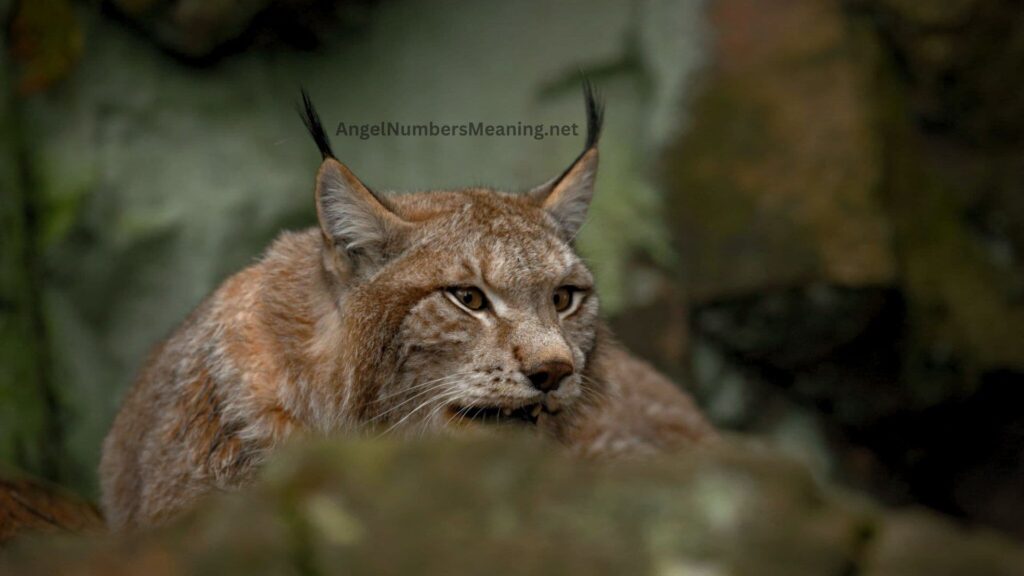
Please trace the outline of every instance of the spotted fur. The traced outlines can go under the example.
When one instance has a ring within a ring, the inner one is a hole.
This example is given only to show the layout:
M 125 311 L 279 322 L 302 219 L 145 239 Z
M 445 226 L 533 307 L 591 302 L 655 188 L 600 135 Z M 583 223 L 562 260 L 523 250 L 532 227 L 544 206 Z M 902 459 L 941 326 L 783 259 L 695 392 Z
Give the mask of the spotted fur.
M 456 431 L 486 424 L 471 417 L 475 408 L 510 410 L 533 406 L 535 428 L 587 455 L 643 453 L 697 441 L 713 434 L 698 411 L 676 387 L 614 343 L 599 318 L 592 274 L 571 246 L 593 194 L 601 111 L 589 87 L 586 92 L 589 123 L 587 146 L 571 166 L 558 177 L 523 195 L 481 188 L 389 195 L 374 193 L 334 157 L 309 98 L 304 96 L 306 122 L 324 158 L 315 182 L 319 227 L 279 236 L 259 262 L 228 279 L 153 353 L 127 396 L 104 445 L 101 470 L 104 509 L 111 526 L 119 528 L 160 522 L 208 491 L 231 489 L 245 482 L 272 448 L 296 434 L 415 434 Z M 552 363 L 572 368 L 556 388 L 543 392 L 529 377 Z M 452 287 L 477 287 L 486 297 L 488 307 L 481 311 L 468 310 L 451 297 Z M 571 308 L 559 313 L 552 303 L 552 293 L 563 285 L 575 289 Z

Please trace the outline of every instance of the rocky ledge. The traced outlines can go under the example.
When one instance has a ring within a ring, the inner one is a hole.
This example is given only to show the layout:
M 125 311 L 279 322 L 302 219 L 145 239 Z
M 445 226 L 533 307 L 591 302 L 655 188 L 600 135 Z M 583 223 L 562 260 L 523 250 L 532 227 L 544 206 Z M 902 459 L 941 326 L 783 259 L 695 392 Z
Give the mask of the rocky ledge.
M 295 446 L 282 451 L 251 490 L 212 497 L 191 513 L 158 530 L 140 534 L 21 539 L 0 556 L 0 573 L 33 574 L 469 574 L 742 574 L 861 575 L 1022 574 L 1024 552 L 1015 544 L 991 532 L 954 525 L 937 515 L 915 510 L 886 510 L 836 489 L 819 485 L 801 465 L 760 447 L 730 442 L 662 460 L 601 463 L 579 461 L 529 438 L 481 438 L 400 443 L 392 441 L 345 441 Z

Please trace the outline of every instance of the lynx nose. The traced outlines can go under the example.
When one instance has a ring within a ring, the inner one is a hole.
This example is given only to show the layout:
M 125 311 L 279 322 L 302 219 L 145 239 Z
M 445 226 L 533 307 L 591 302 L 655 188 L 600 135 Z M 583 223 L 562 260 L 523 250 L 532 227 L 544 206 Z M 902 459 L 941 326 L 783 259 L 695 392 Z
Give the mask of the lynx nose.
M 567 362 L 558 360 L 559 361 L 550 361 L 542 363 L 527 371 L 526 374 L 532 385 L 537 389 L 543 392 L 547 392 L 557 389 L 565 378 L 573 372 L 573 366 Z

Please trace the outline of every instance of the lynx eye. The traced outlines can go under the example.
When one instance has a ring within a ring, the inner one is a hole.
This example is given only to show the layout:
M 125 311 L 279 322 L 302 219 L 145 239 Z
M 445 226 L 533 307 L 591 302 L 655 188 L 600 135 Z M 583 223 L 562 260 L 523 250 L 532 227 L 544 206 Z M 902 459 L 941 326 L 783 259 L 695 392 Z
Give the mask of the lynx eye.
M 574 287 L 564 286 L 555 290 L 552 299 L 556 311 L 560 312 L 566 312 L 572 305 L 577 291 Z
M 454 300 L 462 306 L 471 311 L 480 311 L 487 307 L 487 300 L 482 291 L 474 287 L 457 287 L 455 288 L 450 288 L 446 291 Z

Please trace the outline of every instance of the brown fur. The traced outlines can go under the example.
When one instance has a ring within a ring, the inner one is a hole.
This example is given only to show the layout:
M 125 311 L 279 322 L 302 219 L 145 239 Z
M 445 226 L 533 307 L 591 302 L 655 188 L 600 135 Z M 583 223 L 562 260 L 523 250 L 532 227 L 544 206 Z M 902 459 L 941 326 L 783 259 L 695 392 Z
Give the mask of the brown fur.
M 60 489 L 43 482 L 26 478 L 1 478 L 0 483 L 0 546 L 19 536 L 30 533 L 77 533 L 89 530 L 98 530 L 102 528 L 103 521 L 95 507 Z
M 460 429 L 467 421 L 480 425 L 478 408 L 501 410 L 536 408 L 536 428 L 586 454 L 644 453 L 682 445 L 713 434 L 687 396 L 645 364 L 633 358 L 610 339 L 599 319 L 592 275 L 571 247 L 594 190 L 600 110 L 591 109 L 591 145 L 561 177 L 522 195 L 479 188 L 383 196 L 370 191 L 332 155 L 309 103 L 307 120 L 326 158 L 317 175 L 316 196 L 320 227 L 280 236 L 259 262 L 225 281 L 152 355 L 128 395 L 105 442 L 101 467 L 104 509 L 114 528 L 159 522 L 207 491 L 233 488 L 246 480 L 272 447 L 297 433 L 363 433 L 368 430 L 409 434 Z M 528 377 L 553 364 L 572 367 L 558 388 L 543 393 Z M 489 308 L 479 312 L 463 307 L 448 289 L 473 286 L 485 293 Z M 562 285 L 578 288 L 571 308 L 559 313 L 552 303 L 552 293 Z

